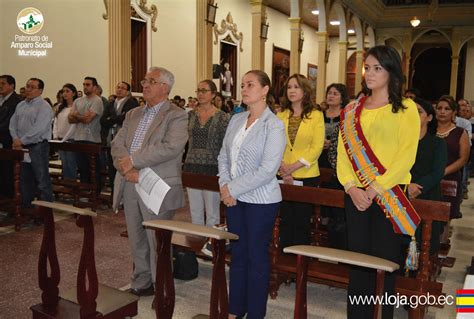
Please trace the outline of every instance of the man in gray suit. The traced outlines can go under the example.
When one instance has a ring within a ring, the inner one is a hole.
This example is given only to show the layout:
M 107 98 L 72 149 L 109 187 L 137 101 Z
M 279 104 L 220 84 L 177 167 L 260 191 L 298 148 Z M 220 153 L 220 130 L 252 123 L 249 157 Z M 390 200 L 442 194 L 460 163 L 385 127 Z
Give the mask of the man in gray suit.
M 184 198 L 181 177 L 181 165 L 184 148 L 188 138 L 187 127 L 188 118 L 186 112 L 168 101 L 168 96 L 174 83 L 174 75 L 168 70 L 158 67 L 152 67 L 141 82 L 143 89 L 143 96 L 146 101 L 146 106 L 135 108 L 127 113 L 122 127 L 110 145 L 114 165 L 119 173 L 115 176 L 114 209 L 115 211 L 122 201 L 124 208 L 128 234 L 135 268 L 133 274 L 130 292 L 140 296 L 153 295 L 156 274 L 156 242 L 154 234 L 151 230 L 145 230 L 142 225 L 143 221 L 158 219 L 171 219 L 175 210 L 184 206 Z M 153 169 L 171 188 L 167 194 L 157 215 L 147 208 L 135 190 L 135 185 L 138 181 L 140 169 L 147 167 Z

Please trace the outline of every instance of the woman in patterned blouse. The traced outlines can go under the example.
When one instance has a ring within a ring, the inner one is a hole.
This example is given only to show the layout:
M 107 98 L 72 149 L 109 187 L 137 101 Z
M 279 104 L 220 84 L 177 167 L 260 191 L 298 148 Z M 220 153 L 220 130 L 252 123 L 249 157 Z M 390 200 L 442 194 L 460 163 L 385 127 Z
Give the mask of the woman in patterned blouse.
M 204 80 L 199 83 L 196 91 L 197 98 L 199 102 L 199 106 L 195 109 L 189 112 L 189 122 L 188 126 L 189 136 L 189 145 L 183 171 L 193 173 L 214 176 L 218 174 L 217 159 L 230 117 L 230 115 L 222 111 L 212 104 L 217 92 L 217 88 L 213 81 L 209 80 Z M 210 191 L 187 188 L 187 192 L 189 200 L 192 223 L 210 226 L 214 226 L 220 222 L 219 210 L 220 206 L 220 198 L 219 193 Z M 210 254 L 209 247 L 205 252 Z

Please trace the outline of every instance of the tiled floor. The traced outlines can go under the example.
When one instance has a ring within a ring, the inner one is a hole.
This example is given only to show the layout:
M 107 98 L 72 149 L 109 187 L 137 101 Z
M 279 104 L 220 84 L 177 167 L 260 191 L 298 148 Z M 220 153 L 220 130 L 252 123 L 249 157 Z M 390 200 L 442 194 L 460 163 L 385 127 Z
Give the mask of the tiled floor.
M 40 294 L 37 281 L 37 262 L 42 233 L 41 226 L 31 229 L 25 229 L 19 232 L 14 232 L 10 229 L 0 229 L 0 251 L 2 252 L 0 278 L 2 289 L 0 289 L 0 319 L 21 318 L 31 318 L 30 306 L 40 301 Z M 112 287 L 127 288 L 132 267 L 132 263 L 127 240 L 118 235 L 125 229 L 124 215 L 116 215 L 108 211 L 99 211 L 99 215 L 95 220 L 95 246 L 97 269 L 99 281 Z M 444 292 L 449 295 L 455 295 L 455 290 L 462 287 L 466 270 L 474 253 L 474 199 L 469 199 L 463 203 L 462 209 L 464 218 L 452 221 L 452 246 L 450 255 L 457 258 L 455 265 L 452 269 L 444 268 L 440 278 L 444 285 Z M 77 227 L 72 216 L 59 213 L 56 216 L 56 237 L 59 261 L 62 267 L 61 273 L 60 292 L 75 286 L 76 276 L 82 240 L 82 230 Z M 187 282 L 176 280 L 176 303 L 174 317 L 179 319 L 190 318 L 199 313 L 209 313 L 209 301 L 211 266 L 206 262 L 200 262 L 200 275 L 197 279 Z M 345 318 L 346 296 L 345 290 L 313 284 L 308 285 L 308 318 Z M 295 285 L 280 287 L 278 299 L 273 300 L 269 299 L 267 318 L 292 318 Z M 455 318 L 455 306 L 450 306 L 443 309 L 431 308 L 426 318 L 433 319 Z M 151 310 L 152 297 L 146 297 L 139 301 L 139 315 L 135 318 L 155 318 L 154 314 Z M 395 318 L 408 318 L 406 310 L 402 308 L 395 310 Z M 177 218 L 187 219 L 187 213 L 184 208 Z M 471 190 L 471 198 L 474 198 L 474 194 Z

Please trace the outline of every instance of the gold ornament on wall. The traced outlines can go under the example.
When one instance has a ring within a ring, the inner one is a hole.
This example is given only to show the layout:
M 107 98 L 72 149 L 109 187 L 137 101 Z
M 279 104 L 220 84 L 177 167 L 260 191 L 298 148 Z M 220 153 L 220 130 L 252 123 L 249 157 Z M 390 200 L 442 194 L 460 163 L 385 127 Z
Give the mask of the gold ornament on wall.
M 140 0 L 139 5 L 140 9 L 145 13 L 152 16 L 152 29 L 155 33 L 157 30 L 157 26 L 156 28 L 155 24 L 157 17 L 158 11 L 156 5 L 152 4 L 150 8 L 147 8 L 146 4 L 147 2 L 147 0 Z
M 225 20 L 223 20 L 222 19 L 220 28 L 216 25 L 215 24 L 214 29 L 215 39 L 214 44 L 218 44 L 218 37 L 228 32 L 230 33 L 226 38 L 232 38 L 236 40 L 236 41 L 230 41 L 233 42 L 234 44 L 237 40 L 239 46 L 240 52 L 243 52 L 242 44 L 243 36 L 242 32 L 238 32 L 238 28 L 236 23 L 233 22 L 233 19 L 231 13 L 229 12 Z
M 157 30 L 157 26 L 156 28 L 155 23 L 157 18 L 158 10 L 156 6 L 154 4 L 149 8 L 146 6 L 147 0 L 139 0 L 139 1 L 138 5 L 143 12 L 148 15 L 152 17 L 151 22 L 152 26 L 151 27 L 154 32 L 158 31 Z M 108 20 L 109 14 L 109 0 L 103 0 L 106 12 L 102 15 L 103 19 Z M 135 10 L 132 6 L 132 12 Z M 131 1 L 135 1 L 137 0 L 133 0 Z
M 108 20 L 108 0 L 103 0 L 106 12 L 102 15 L 103 19 Z

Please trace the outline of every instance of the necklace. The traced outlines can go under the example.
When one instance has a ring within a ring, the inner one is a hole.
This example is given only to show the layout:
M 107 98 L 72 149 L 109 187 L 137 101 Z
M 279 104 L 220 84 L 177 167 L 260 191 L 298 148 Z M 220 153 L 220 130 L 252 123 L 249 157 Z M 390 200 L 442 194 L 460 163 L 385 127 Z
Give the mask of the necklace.
M 436 136 L 442 138 L 447 138 L 445 137 L 449 136 L 450 132 L 454 130 L 457 127 L 455 126 L 452 127 L 445 132 L 438 132 L 437 131 Z

